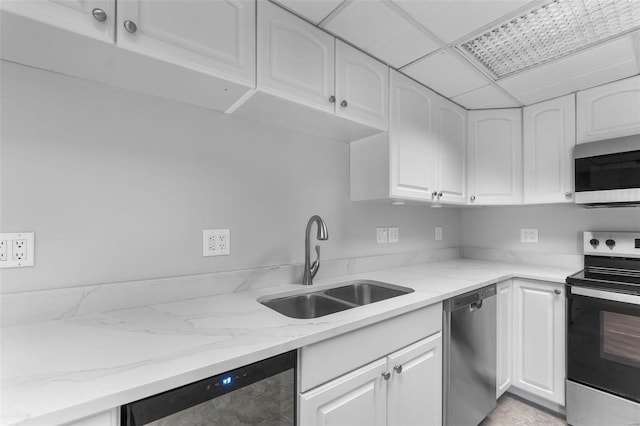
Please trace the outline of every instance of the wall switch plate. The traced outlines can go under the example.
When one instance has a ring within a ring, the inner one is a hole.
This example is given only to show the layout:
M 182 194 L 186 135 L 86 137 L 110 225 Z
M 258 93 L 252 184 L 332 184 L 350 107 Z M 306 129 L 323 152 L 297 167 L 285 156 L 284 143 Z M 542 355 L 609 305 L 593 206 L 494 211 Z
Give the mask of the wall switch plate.
M 443 227 L 438 226 L 436 227 L 435 228 L 435 240 L 437 241 L 441 241 L 443 238 Z
M 377 230 L 377 242 L 378 244 L 387 243 L 388 241 L 388 232 L 386 227 L 378 227 Z
M 520 231 L 521 242 L 524 243 L 538 243 L 538 228 L 521 228 Z
M 203 256 L 211 256 L 230 255 L 230 231 L 227 229 L 216 229 L 212 230 L 203 230 Z
M 27 267 L 35 265 L 35 255 L 34 232 L 25 232 L 23 233 L 0 233 L 0 268 L 8 268 Z
M 399 228 L 397 227 L 388 227 L 388 239 L 389 243 L 398 243 L 399 241 Z

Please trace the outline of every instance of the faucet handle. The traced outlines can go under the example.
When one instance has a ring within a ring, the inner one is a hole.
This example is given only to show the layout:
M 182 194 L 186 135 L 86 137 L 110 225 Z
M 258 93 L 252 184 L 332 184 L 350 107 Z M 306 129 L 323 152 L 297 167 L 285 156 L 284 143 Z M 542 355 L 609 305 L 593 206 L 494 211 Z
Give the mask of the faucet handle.
M 320 246 L 316 244 L 315 249 L 317 256 L 316 260 L 313 262 L 310 268 L 311 275 L 312 279 L 317 273 L 320 266 Z

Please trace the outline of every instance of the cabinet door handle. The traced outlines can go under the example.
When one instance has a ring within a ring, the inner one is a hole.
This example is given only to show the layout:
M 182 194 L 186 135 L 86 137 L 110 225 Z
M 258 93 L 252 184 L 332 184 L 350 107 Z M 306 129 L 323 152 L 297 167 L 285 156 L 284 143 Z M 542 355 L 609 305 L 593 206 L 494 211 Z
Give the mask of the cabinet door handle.
M 399 365 L 395 365 L 394 368 L 395 372 L 399 374 L 402 373 L 403 369 L 402 365 L 398 364 Z
M 137 31 L 137 26 L 133 21 L 127 20 L 123 22 L 123 24 L 126 31 L 133 34 L 134 33 Z
M 99 8 L 94 8 L 92 11 L 92 15 L 96 21 L 101 22 L 105 22 L 107 19 L 107 15 L 105 11 Z
M 562 292 L 560 290 L 556 289 L 555 288 L 554 292 L 556 295 L 560 295 Z
M 332 95 L 329 98 L 329 102 L 331 103 L 335 103 L 336 101 L 336 97 Z
M 572 192 L 566 192 L 565 195 L 565 197 L 570 199 L 571 197 L 572 199 L 572 194 L 573 196 Z
M 347 107 L 348 106 L 348 102 L 345 100 L 343 100 L 340 105 L 343 107 Z
M 477 196 L 473 195 L 470 197 L 470 201 L 473 201 L 471 202 L 475 201 L 476 197 Z
M 391 373 L 387 372 L 383 372 L 382 374 L 382 378 L 386 381 L 388 381 L 390 379 L 391 375 Z
M 438 192 L 437 195 L 438 200 L 443 196 L 443 192 Z
M 432 199 L 438 198 L 437 197 L 438 193 L 435 191 L 430 195 L 432 195 Z

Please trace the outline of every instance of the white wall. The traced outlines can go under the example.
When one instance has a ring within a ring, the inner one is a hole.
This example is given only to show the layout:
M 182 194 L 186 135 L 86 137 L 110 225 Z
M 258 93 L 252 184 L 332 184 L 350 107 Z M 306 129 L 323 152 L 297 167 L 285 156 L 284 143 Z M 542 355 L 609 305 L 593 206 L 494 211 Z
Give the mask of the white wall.
M 460 245 L 460 214 L 459 210 L 349 202 L 349 145 L 259 124 L 212 111 L 129 92 L 57 74 L 2 62 L 0 157 L 0 228 L 2 232 L 34 231 L 36 235 L 36 267 L 1 271 L 2 293 L 190 274 L 304 262 L 304 228 L 310 215 L 321 214 L 328 226 L 330 240 L 321 243 L 323 260 Z M 231 229 L 231 256 L 202 257 L 202 229 L 223 228 Z M 394 225 L 400 226 L 400 244 L 376 245 L 375 226 Z M 433 241 L 433 226 L 445 226 L 443 242 Z
M 640 232 L 640 207 L 593 209 L 587 209 L 573 205 L 541 205 L 542 206 L 494 207 L 470 208 L 462 211 L 462 245 L 468 247 L 483 247 L 510 250 L 535 251 L 549 253 L 582 254 L 582 231 L 631 231 Z M 520 228 L 539 228 L 539 244 L 534 244 L 520 242 Z

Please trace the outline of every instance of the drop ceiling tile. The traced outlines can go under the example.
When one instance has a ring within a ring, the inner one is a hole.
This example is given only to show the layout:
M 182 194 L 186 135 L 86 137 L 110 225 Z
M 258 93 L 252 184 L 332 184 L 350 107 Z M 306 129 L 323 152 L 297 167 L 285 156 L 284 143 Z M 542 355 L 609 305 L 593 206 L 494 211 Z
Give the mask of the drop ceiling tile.
M 394 2 L 446 43 L 450 43 L 479 29 L 504 16 L 513 12 L 531 2 L 530 0 L 434 0 L 392 0 Z
M 275 2 L 300 15 L 317 24 L 325 18 L 345 0 L 276 0 Z
M 555 69 L 549 64 L 535 68 L 498 81 L 499 85 L 522 103 L 528 105 L 569 93 L 574 91 L 564 83 L 557 74 Z
M 495 87 L 490 84 L 480 88 L 463 94 L 453 98 L 452 100 L 468 109 L 502 108 L 515 107 L 519 107 L 520 105 L 516 103 L 510 98 Z
M 635 75 L 639 72 L 634 45 L 632 38 L 638 35 L 630 35 L 584 51 L 553 63 L 553 67 L 558 75 L 565 76 L 567 84 L 575 90 L 580 90 Z
M 480 74 L 475 68 L 463 59 L 452 49 L 448 49 L 437 53 L 414 63 L 402 69 L 401 71 L 443 95 L 450 98 L 475 89 L 485 86 L 488 80 Z
M 439 48 L 439 44 L 428 36 L 422 31 L 381 1 L 353 1 L 330 19 L 323 27 L 327 30 L 393 66 L 399 68 Z

